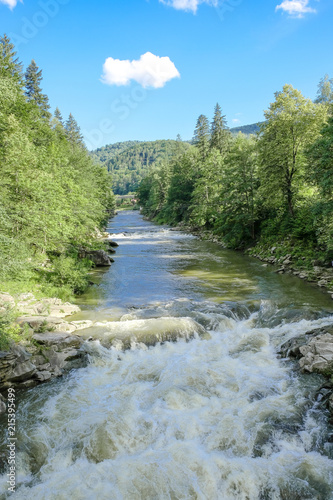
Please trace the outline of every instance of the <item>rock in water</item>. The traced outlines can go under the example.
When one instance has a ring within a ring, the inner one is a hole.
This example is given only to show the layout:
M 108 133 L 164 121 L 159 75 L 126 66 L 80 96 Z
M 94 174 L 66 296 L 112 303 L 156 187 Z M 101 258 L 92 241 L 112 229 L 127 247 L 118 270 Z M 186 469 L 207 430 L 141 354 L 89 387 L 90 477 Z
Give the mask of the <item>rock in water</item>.
M 111 259 L 107 253 L 103 250 L 82 250 L 80 253 L 80 257 L 83 258 L 87 258 L 92 261 L 95 265 L 97 267 L 99 267 L 110 266 L 113 260 Z

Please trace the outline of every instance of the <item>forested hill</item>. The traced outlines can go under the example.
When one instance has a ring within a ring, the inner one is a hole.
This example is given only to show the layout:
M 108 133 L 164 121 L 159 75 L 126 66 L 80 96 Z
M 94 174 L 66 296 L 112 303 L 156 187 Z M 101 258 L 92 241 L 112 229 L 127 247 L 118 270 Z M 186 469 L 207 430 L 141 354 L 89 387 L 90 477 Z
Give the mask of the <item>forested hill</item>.
M 151 167 L 158 167 L 167 162 L 180 152 L 182 153 L 188 150 L 190 143 L 178 140 L 159 140 L 155 141 L 127 141 L 106 145 L 91 152 L 91 155 L 96 162 L 107 166 L 109 171 L 112 172 L 114 193 L 121 195 L 136 191 L 141 181 L 150 171 Z M 258 133 L 261 122 L 253 124 L 231 128 L 230 132 L 234 135 L 240 132 L 246 135 L 254 134 Z
M 260 130 L 260 125 L 261 125 L 265 122 L 260 122 L 252 124 L 236 127 L 231 128 L 230 130 L 233 135 L 237 135 L 240 132 L 246 135 L 250 135 L 253 134 L 253 135 L 257 134 Z
M 124 151 L 132 147 L 141 143 L 141 141 L 126 141 L 122 142 L 119 142 L 112 144 L 107 145 L 92 151 L 91 156 L 92 154 L 93 159 L 102 164 L 107 162 Z
M 125 194 L 136 191 L 142 179 L 150 172 L 152 167 L 159 167 L 168 162 L 179 154 L 186 152 L 190 146 L 189 142 L 184 142 L 180 140 L 158 140 L 145 142 L 131 141 L 120 143 L 112 144 L 96 150 L 91 153 L 94 159 L 101 163 L 107 164 L 108 171 L 112 173 L 113 185 L 113 190 L 115 194 Z

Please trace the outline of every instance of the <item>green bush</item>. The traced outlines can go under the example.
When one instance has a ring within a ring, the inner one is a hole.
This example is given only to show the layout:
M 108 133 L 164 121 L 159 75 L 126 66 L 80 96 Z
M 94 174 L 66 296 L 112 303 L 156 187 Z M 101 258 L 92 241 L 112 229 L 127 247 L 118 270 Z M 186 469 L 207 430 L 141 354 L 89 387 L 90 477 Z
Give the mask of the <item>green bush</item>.
M 44 277 L 47 285 L 59 288 L 64 288 L 66 295 L 71 292 L 72 294 L 77 293 L 83 293 L 89 285 L 89 280 L 87 274 L 92 265 L 88 259 L 78 260 L 72 256 L 61 256 L 53 259 L 52 264 L 52 270 L 45 272 Z M 56 295 L 59 296 L 59 290 Z
M 2 312 L 0 316 L 0 350 L 8 350 L 10 346 L 13 342 L 17 342 L 22 339 L 19 335 L 21 329 L 19 325 L 14 323 L 15 313 L 11 310 L 7 310 Z

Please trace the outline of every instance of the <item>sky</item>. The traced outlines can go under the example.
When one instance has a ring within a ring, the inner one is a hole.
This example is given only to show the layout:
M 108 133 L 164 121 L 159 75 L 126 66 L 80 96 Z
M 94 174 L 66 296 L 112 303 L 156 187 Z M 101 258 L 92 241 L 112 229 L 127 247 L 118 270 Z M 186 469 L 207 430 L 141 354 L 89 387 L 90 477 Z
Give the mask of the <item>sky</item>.
M 326 74 L 333 78 L 333 4 L 331 0 L 157 0 L 18 0 L 0 0 L 0 33 L 9 35 L 25 68 L 33 58 L 43 73 L 43 91 L 48 95 L 52 111 L 58 106 L 65 120 L 71 112 L 78 122 L 89 150 L 119 141 L 139 140 L 175 139 L 178 133 L 185 140 L 191 140 L 198 116 L 205 113 L 211 121 L 215 105 L 219 103 L 230 127 L 250 124 L 263 120 L 263 113 L 274 100 L 274 93 L 282 89 L 284 84 L 291 84 L 309 98 L 315 98 L 319 81 Z

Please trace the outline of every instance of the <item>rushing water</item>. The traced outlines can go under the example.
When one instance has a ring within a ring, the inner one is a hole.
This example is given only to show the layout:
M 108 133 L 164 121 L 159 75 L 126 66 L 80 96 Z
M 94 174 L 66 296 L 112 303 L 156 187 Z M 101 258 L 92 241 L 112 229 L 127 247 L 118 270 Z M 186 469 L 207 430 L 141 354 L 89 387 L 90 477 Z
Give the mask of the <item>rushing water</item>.
M 319 376 L 296 376 L 291 362 L 278 359 L 276 350 L 281 343 L 299 334 L 332 322 L 333 304 L 327 295 L 294 277 L 277 275 L 272 267 L 266 269 L 260 262 L 167 228 L 157 227 L 146 221 L 136 212 L 122 212 L 111 222 L 109 230 L 120 245 L 110 271 L 95 274 L 98 282 L 80 301 L 83 311 L 76 317 L 95 321 L 94 326 L 81 335 L 95 339 L 85 343 L 89 356 L 89 365 L 51 383 L 27 391 L 18 405 L 18 488 L 12 499 L 136 500 L 175 499 L 222 500 L 328 500 L 333 498 L 333 455 L 327 429 L 327 415 L 316 406 L 314 395 L 324 380 Z M 6 489 L 6 476 L 2 475 L 0 486 Z

